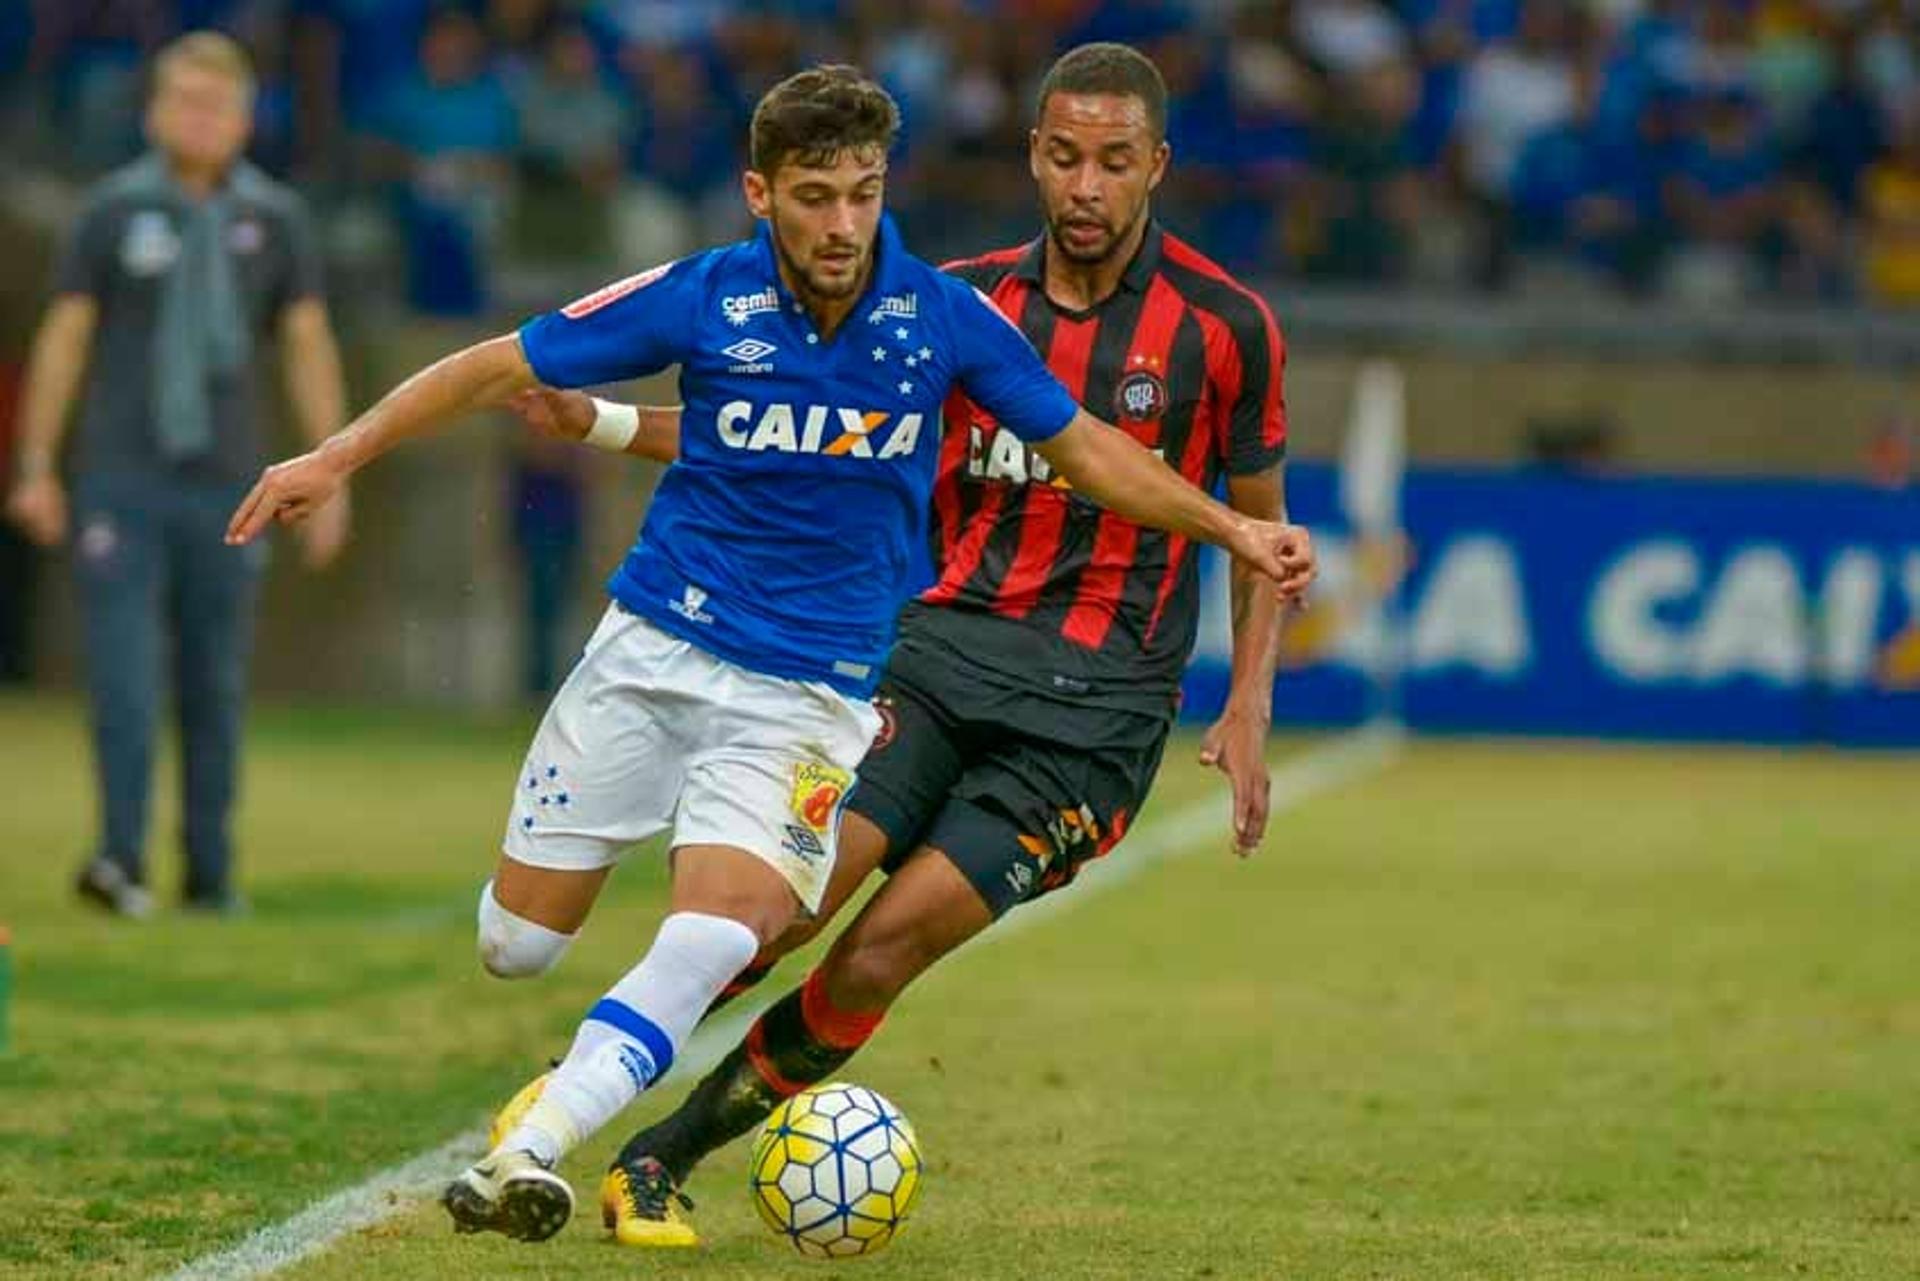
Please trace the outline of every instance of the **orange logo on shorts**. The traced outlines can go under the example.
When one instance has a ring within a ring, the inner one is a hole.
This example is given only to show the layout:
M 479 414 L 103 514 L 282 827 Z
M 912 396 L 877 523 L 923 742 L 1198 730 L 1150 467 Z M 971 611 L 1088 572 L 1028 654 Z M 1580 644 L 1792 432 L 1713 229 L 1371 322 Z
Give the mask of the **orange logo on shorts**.
M 839 804 L 851 783 L 851 774 L 831 766 L 814 762 L 795 763 L 793 788 L 790 802 L 793 813 L 811 830 L 823 836 L 828 832 Z

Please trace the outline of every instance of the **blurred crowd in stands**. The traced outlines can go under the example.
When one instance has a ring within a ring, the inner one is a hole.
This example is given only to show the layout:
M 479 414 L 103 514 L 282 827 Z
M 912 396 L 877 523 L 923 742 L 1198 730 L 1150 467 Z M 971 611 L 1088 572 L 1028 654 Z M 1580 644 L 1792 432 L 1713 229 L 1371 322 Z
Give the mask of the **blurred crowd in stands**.
M 183 28 L 218 25 L 250 46 L 262 76 L 256 159 L 292 179 L 322 208 L 335 256 L 384 252 L 406 264 L 405 297 L 420 311 L 458 315 L 483 309 L 501 263 L 608 267 L 659 260 L 744 229 L 737 184 L 747 114 L 766 85 L 813 60 L 854 60 L 897 95 L 906 120 L 891 197 L 912 244 L 930 258 L 1027 238 L 1035 221 L 1023 150 L 1036 80 L 1056 51 L 1086 39 L 1124 39 L 1156 57 L 1172 92 L 1173 173 L 1160 202 L 1163 218 L 1233 269 L 1253 276 L 1356 286 L 1501 291 L 1537 296 L 1647 295 L 1713 306 L 1766 297 L 1801 303 L 1920 304 L 1920 3 L 1908 0 L 796 0 L 0 0 L 7 166 L 84 181 L 135 152 L 145 53 Z

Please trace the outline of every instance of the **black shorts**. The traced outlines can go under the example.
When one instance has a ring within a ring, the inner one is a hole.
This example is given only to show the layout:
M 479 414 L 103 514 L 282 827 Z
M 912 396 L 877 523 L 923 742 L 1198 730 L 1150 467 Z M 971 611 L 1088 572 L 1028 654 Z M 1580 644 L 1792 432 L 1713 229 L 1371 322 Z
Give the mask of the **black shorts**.
M 1108 853 L 1135 821 L 1159 767 L 1172 717 L 1051 707 L 1036 695 L 1009 690 L 960 665 L 903 647 L 896 649 L 874 698 L 884 724 L 862 765 L 846 806 L 879 826 L 889 839 L 885 869 L 890 873 L 922 844 L 939 849 L 959 868 L 997 917 L 1015 905 L 1068 884 L 1087 861 Z

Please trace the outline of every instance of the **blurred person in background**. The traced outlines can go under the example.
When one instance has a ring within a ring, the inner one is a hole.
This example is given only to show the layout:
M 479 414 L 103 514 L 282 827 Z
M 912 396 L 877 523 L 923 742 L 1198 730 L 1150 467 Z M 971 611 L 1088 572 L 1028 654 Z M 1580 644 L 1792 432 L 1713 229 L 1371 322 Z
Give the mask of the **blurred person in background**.
M 1405 126 L 1414 113 L 1418 99 L 1417 78 L 1408 66 L 1384 64 L 1349 75 L 1337 83 L 1321 134 L 1323 240 L 1314 267 L 1328 277 L 1371 284 L 1391 284 L 1405 277 L 1422 205 L 1422 187 Z
M 407 244 L 408 299 L 416 309 L 433 315 L 464 316 L 479 314 L 487 305 L 489 263 L 510 194 L 511 162 L 519 128 L 514 104 L 493 70 L 484 31 L 472 16 L 455 8 L 434 13 L 420 41 L 420 69 L 389 89 L 375 114 L 382 148 L 399 175 L 398 204 Z
M 254 79 L 243 51 L 225 36 L 195 32 L 158 55 L 146 124 L 153 150 L 94 189 L 64 252 L 28 367 L 8 513 L 36 543 L 53 548 L 73 537 L 102 812 L 101 844 L 78 880 L 83 896 L 125 916 L 149 912 L 144 861 L 154 734 L 166 663 L 171 665 L 181 740 L 185 904 L 210 911 L 235 908 L 229 816 L 235 789 L 254 606 L 263 555 L 224 545 L 224 516 L 259 465 L 260 394 L 253 377 L 259 340 L 279 338 L 289 401 L 305 437 L 320 440 L 341 424 L 344 408 L 339 362 L 322 295 L 319 254 L 301 201 L 239 158 L 249 136 Z M 345 496 L 317 514 L 304 539 L 309 565 L 330 563 L 347 537 Z M 75 402 L 80 404 L 71 505 L 59 472 L 60 446 Z
M 1850 228 L 1858 222 L 1861 174 L 1885 151 L 1886 129 L 1879 107 L 1861 76 L 1858 31 L 1844 24 L 1835 30 L 1831 43 L 1814 46 L 1822 59 L 1823 77 L 1780 123 L 1784 155 L 1783 223 L 1788 249 L 1781 273 L 1784 290 L 1797 297 L 1842 303 L 1857 294 L 1857 285 L 1849 255 Z
M 38 0 L 30 6 L 32 35 L 25 68 L 29 79 L 43 87 L 44 99 L 51 99 L 52 134 L 50 156 L 56 164 L 93 172 L 122 163 L 137 151 L 141 66 L 169 33 L 168 15 L 162 7 L 139 0 Z
M 526 256 L 549 259 L 600 259 L 610 251 L 609 212 L 622 175 L 628 123 L 626 107 L 601 78 L 595 47 L 583 26 L 565 22 L 554 25 L 539 44 L 539 60 L 513 88 L 519 119 L 517 166 L 520 183 L 515 212 L 515 247 Z
M 1682 238 L 1666 269 L 1667 292 L 1686 301 L 1712 302 L 1749 297 L 1760 287 L 1767 262 L 1779 259 L 1784 187 L 1780 159 L 1756 98 L 1746 89 L 1730 87 L 1713 91 L 1697 105 L 1698 126 L 1676 149 L 1674 168 L 1665 181 L 1665 210 Z
M 289 33 L 296 134 L 303 163 L 330 174 L 344 167 L 350 135 L 373 124 L 373 113 L 386 101 L 391 90 L 413 72 L 434 0 L 292 0 Z
M 0 521 L 0 686 L 24 684 L 32 668 L 31 624 L 37 572 L 37 560 L 32 543 L 14 526 Z M 0 361 L 0 475 L 11 475 L 17 434 L 16 401 L 20 368 L 10 361 Z
M 584 564 L 586 469 L 578 451 L 540 438 L 517 435 L 508 478 L 513 550 L 523 575 L 522 692 L 531 700 L 541 701 L 553 694 L 564 671 L 570 632 L 566 627 Z
M 704 235 L 720 235 L 745 226 L 737 195 L 740 122 L 718 102 L 709 62 L 695 49 L 630 44 L 621 54 L 633 108 L 633 128 L 627 155 L 628 173 L 615 213 L 617 242 L 622 259 L 652 261 L 678 257 L 692 250 Z
M 1642 199 L 1658 179 L 1649 169 L 1650 150 L 1638 145 L 1638 138 L 1616 136 L 1600 114 L 1601 77 L 1596 68 L 1583 67 L 1578 74 L 1575 114 L 1535 135 L 1525 143 L 1517 162 L 1513 185 L 1516 245 L 1530 262 L 1545 260 L 1619 281 L 1636 292 L 1647 283 L 1657 247 L 1657 234 Z
M 1850 217 L 1859 209 L 1859 176 L 1884 153 L 1887 129 L 1879 103 L 1870 91 L 1861 70 L 1859 38 L 1853 31 L 1843 28 L 1836 41 L 1833 72 L 1823 89 L 1813 98 L 1802 117 L 1795 146 L 1795 170 L 1840 214 Z
M 1478 285 L 1491 289 L 1505 284 L 1510 263 L 1512 187 L 1521 150 L 1529 138 L 1570 118 L 1576 105 L 1575 75 L 1571 55 L 1573 15 L 1563 0 L 1527 0 L 1514 39 L 1488 46 L 1471 62 L 1463 89 L 1454 139 L 1461 182 L 1484 219 L 1483 241 L 1475 274 Z
M 1861 189 L 1865 224 L 1864 276 L 1868 294 L 1878 302 L 1898 306 L 1920 305 L 1920 93 L 1898 124 L 1891 152 L 1864 172 Z

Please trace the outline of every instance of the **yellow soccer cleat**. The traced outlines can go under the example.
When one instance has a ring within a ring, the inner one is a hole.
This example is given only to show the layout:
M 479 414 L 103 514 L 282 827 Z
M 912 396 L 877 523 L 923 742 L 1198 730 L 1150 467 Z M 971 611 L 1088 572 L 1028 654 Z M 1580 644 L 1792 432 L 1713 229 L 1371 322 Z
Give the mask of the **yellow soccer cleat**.
M 490 1125 L 487 1144 L 489 1152 L 498 1149 L 505 1139 L 518 1125 L 542 1093 L 551 1074 L 550 1070 L 541 1074 L 521 1087 L 494 1117 Z
M 616 1163 L 609 1171 L 602 1185 L 602 1219 L 618 1245 L 656 1248 L 685 1248 L 699 1245 L 698 1234 L 684 1212 L 693 1210 L 692 1200 L 679 1191 L 671 1174 L 657 1158 L 643 1157 L 634 1162 Z

